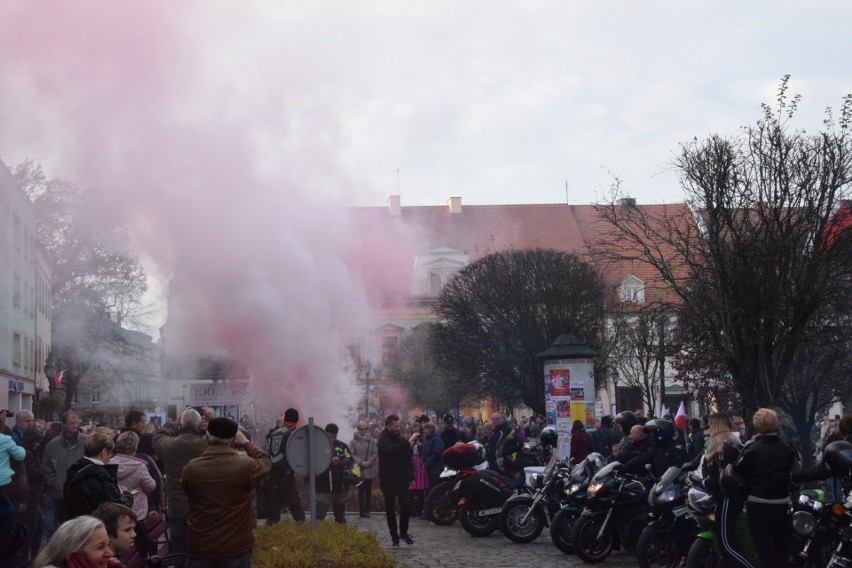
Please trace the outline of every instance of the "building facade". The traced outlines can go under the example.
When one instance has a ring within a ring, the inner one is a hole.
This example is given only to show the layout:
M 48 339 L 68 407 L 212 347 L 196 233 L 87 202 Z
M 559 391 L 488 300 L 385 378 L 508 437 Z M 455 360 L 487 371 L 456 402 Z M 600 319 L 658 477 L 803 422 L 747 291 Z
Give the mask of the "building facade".
M 16 411 L 23 409 L 31 410 L 37 405 L 41 387 L 46 387 L 43 371 L 43 364 L 50 350 L 51 338 L 51 311 L 50 272 L 45 258 L 36 243 L 36 217 L 34 205 L 15 181 L 5 164 L 0 160 L 0 381 L 0 408 Z

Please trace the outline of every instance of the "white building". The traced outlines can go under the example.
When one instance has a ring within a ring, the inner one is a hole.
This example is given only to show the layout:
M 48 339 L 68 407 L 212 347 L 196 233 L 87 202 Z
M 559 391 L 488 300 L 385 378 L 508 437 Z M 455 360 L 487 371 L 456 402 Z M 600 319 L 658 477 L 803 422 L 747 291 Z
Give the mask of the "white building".
M 51 336 L 50 309 L 51 303 L 50 274 L 45 258 L 36 244 L 35 207 L 15 181 L 5 164 L 0 160 L 0 382 L 0 408 L 15 411 L 22 409 L 31 410 L 36 400 L 37 386 L 44 386 L 43 363 L 50 350 Z

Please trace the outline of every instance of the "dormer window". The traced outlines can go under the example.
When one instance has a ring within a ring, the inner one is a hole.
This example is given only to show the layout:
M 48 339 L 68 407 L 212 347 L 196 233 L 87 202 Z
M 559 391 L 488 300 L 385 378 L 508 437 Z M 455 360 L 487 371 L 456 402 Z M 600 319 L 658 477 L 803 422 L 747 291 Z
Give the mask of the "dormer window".
M 633 275 L 631 275 L 623 281 L 619 287 L 620 289 L 620 296 L 623 303 L 644 303 L 645 299 L 644 290 L 645 292 L 645 282 Z

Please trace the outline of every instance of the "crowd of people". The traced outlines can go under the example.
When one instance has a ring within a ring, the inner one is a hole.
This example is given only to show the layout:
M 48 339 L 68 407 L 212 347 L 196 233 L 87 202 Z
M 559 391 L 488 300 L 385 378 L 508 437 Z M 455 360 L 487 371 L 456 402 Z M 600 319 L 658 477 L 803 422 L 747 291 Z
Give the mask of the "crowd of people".
M 188 568 L 250 567 L 258 509 L 263 508 L 268 526 L 279 522 L 285 509 L 296 522 L 306 520 L 297 476 L 286 457 L 287 439 L 299 426 L 299 412 L 291 407 L 281 415 L 263 440 L 252 442 L 248 431 L 231 418 L 215 416 L 212 410 L 186 408 L 175 421 L 153 430 L 142 412 L 130 411 L 120 429 L 83 428 L 75 411 L 63 412 L 58 423 L 48 424 L 24 410 L 15 415 L 16 425 L 0 436 L 0 566 L 75 568 L 120 566 L 120 559 L 133 551 L 136 524 L 150 515 L 166 513 L 172 552 L 184 556 Z M 639 411 L 603 417 L 591 433 L 579 419 L 571 427 L 570 457 L 577 463 L 594 451 L 632 472 L 662 474 L 669 466 L 694 461 L 703 471 L 707 491 L 717 497 L 717 525 L 725 558 L 733 566 L 748 566 L 733 540 L 733 526 L 745 504 L 760 560 L 772 566 L 784 553 L 789 530 L 786 520 L 790 481 L 799 458 L 773 410 L 760 408 L 750 420 L 753 436 L 749 439 L 744 418 L 735 414 L 717 413 L 689 420 L 687 429 L 677 428 L 672 419 L 649 420 Z M 336 522 L 344 523 L 349 494 L 357 491 L 358 514 L 370 517 L 375 480 L 385 501 L 385 517 L 393 546 L 413 543 L 409 519 L 423 515 L 424 496 L 439 480 L 444 450 L 460 442 L 479 441 L 491 469 L 517 476 L 526 464 L 522 444 L 539 437 L 547 426 L 542 416 L 516 419 L 494 411 L 488 421 L 448 414 L 441 418 L 424 414 L 407 423 L 395 415 L 358 422 L 348 444 L 339 438 L 340 427 L 330 422 L 324 428 L 332 444 L 331 465 L 316 477 L 317 519 L 325 519 L 330 509 Z M 852 440 L 852 415 L 828 423 L 817 446 L 820 450 L 837 440 Z

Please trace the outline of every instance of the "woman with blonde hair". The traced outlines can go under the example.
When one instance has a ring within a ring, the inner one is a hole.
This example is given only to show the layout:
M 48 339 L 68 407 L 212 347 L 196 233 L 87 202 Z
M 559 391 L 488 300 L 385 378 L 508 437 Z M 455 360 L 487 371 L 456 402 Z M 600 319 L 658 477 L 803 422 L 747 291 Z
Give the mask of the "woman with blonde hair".
M 378 477 L 378 453 L 377 444 L 369 432 L 367 422 L 361 420 L 357 425 L 353 438 L 349 446 L 354 459 L 361 469 L 362 482 L 358 486 L 359 517 L 370 517 L 373 480 Z
M 111 565 L 121 565 L 112 560 L 113 554 L 109 546 L 109 538 L 103 522 L 91 516 L 80 516 L 65 522 L 57 529 L 34 561 L 33 568 L 105 568 Z
M 723 491 L 720 485 L 720 473 L 739 458 L 741 445 L 738 438 L 733 432 L 733 418 L 725 413 L 713 413 L 708 419 L 710 437 L 705 452 L 702 470 L 704 488 L 716 498 L 716 533 L 720 535 L 722 553 L 729 565 L 736 566 L 751 566 L 736 547 L 735 531 L 736 521 L 744 503 L 743 496 L 735 495 Z

